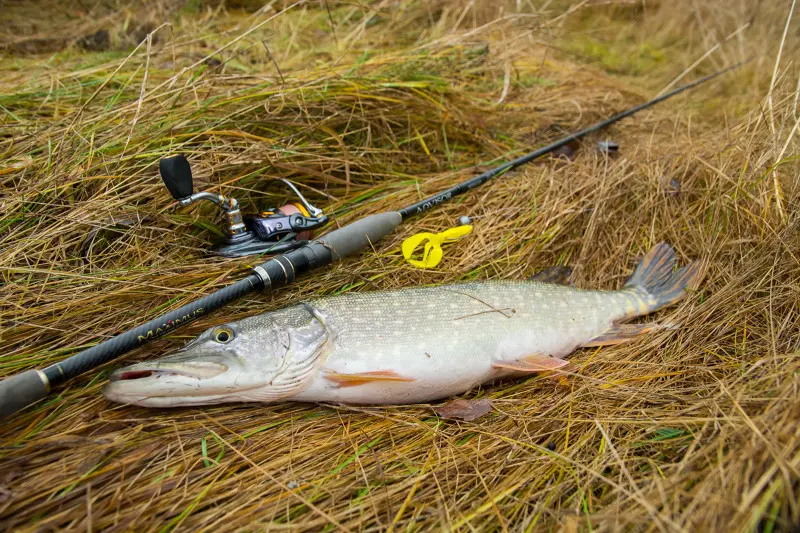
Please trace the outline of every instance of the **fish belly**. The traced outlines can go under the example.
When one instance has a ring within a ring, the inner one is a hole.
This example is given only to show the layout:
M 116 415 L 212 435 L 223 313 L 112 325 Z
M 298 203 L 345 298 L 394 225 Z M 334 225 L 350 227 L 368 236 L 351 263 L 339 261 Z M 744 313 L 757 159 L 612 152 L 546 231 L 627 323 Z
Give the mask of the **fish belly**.
M 365 293 L 310 302 L 333 336 L 332 350 L 307 388 L 295 396 L 296 400 L 364 404 L 393 404 L 426 402 L 459 394 L 480 384 L 513 373 L 493 366 L 497 361 L 515 361 L 535 354 L 563 357 L 606 330 L 620 314 L 611 292 L 583 291 L 566 287 L 527 282 L 485 282 L 381 293 Z M 347 380 L 368 375 L 368 379 Z

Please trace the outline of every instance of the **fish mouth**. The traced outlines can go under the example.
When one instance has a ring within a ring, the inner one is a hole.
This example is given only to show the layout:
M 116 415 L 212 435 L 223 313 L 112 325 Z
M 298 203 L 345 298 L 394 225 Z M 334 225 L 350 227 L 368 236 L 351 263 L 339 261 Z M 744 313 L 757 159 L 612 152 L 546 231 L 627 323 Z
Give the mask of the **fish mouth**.
M 172 376 L 198 377 L 188 373 L 169 370 L 123 370 L 112 373 L 109 377 L 109 381 L 114 382 L 139 380 L 147 378 L 156 378 Z
M 203 361 L 201 362 L 159 363 L 148 364 L 143 363 L 116 370 L 108 378 L 112 382 L 144 380 L 150 378 L 179 377 L 192 378 L 200 380 L 213 378 L 229 370 L 228 365 L 219 362 Z
M 110 377 L 110 381 L 119 381 L 137 379 L 148 377 L 152 376 L 157 371 L 147 370 L 142 370 L 140 371 L 128 371 L 122 372 L 116 376 L 112 374 Z
M 106 399 L 118 403 L 148 407 L 173 407 L 214 404 L 228 401 L 229 396 L 264 384 L 256 375 L 239 365 L 236 360 L 217 356 L 208 356 L 201 360 L 191 360 L 191 354 L 181 354 L 152 362 L 143 362 L 118 369 L 109 375 L 109 382 L 103 387 L 102 392 Z

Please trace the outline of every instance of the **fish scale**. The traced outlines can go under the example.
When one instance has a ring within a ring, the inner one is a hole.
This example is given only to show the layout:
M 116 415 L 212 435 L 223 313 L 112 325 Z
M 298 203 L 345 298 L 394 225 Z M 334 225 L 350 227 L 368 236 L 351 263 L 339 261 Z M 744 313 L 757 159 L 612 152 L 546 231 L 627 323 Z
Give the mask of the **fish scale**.
M 605 330 L 610 322 L 623 316 L 628 306 L 616 304 L 622 301 L 638 301 L 634 293 L 624 294 L 583 291 L 557 286 L 528 282 L 486 281 L 452 286 L 357 294 L 344 298 L 323 299 L 309 302 L 311 306 L 324 316 L 325 323 L 337 337 L 337 347 L 332 356 L 347 351 L 369 351 L 376 354 L 405 352 L 421 344 L 435 351 L 444 343 L 452 347 L 471 344 L 484 338 L 493 343 L 519 329 L 546 332 L 553 331 L 559 338 L 589 331 L 598 334 Z M 398 339 L 388 349 L 382 339 Z
M 634 291 L 618 292 L 589 291 L 532 282 L 486 281 L 440 287 L 366 293 L 309 302 L 335 340 L 333 349 L 323 363 L 319 378 L 294 398 L 312 401 L 330 401 L 346 403 L 414 403 L 451 395 L 491 379 L 512 373 L 492 366 L 495 361 L 512 361 L 533 354 L 561 357 L 607 330 L 613 322 L 627 316 L 630 306 L 642 299 Z M 349 375 L 371 371 L 391 372 L 414 381 L 404 382 L 386 382 L 378 380 L 359 387 L 338 387 L 336 382 L 324 378 L 327 372 Z
M 700 280 L 697 262 L 675 271 L 676 256 L 669 246 L 661 242 L 645 256 L 624 288 L 616 291 L 588 290 L 534 281 L 492 280 L 428 287 L 346 294 L 313 300 L 209 329 L 174 355 L 152 362 L 140 363 L 114 372 L 104 393 L 110 400 L 156 407 L 209 404 L 236 401 L 273 401 L 286 400 L 356 404 L 397 404 L 426 402 L 459 394 L 497 378 L 556 369 L 567 364 L 565 358 L 581 346 L 603 346 L 627 342 L 653 329 L 653 324 L 622 324 L 676 302 Z

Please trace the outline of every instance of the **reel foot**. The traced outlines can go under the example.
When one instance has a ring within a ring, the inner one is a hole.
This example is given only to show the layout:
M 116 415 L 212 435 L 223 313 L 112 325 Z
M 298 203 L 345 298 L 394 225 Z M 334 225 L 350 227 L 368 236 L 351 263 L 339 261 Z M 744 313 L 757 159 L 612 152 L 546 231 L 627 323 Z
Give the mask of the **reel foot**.
M 248 231 L 219 242 L 209 249 L 209 252 L 214 255 L 231 258 L 236 257 L 242 257 L 267 253 L 271 254 L 284 252 L 304 245 L 308 241 L 302 240 L 289 240 L 282 242 L 268 242 L 260 240 L 252 233 Z

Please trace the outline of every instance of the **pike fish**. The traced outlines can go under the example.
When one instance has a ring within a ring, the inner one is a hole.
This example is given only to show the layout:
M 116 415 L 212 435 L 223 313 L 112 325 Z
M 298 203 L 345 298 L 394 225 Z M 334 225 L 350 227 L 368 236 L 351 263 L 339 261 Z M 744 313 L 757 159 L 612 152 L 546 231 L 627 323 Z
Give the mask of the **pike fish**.
M 612 345 L 627 342 L 654 329 L 654 324 L 628 324 L 624 322 L 674 304 L 699 282 L 699 264 L 695 262 L 677 270 L 674 250 L 662 242 L 648 252 L 622 289 L 614 291 L 582 290 L 559 284 L 530 281 L 486 281 L 353 294 L 316 299 L 208 329 L 173 355 L 115 370 L 103 391 L 107 400 L 150 407 L 167 407 L 242 402 L 304 401 L 349 404 L 400 404 L 428 402 L 453 396 L 495 379 L 557 369 L 567 364 L 566 357 L 581 347 Z

